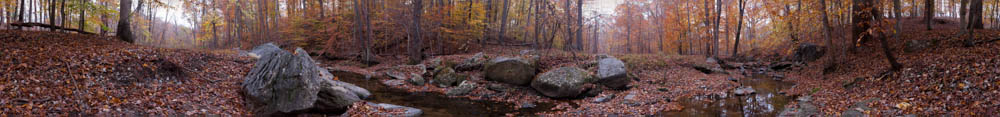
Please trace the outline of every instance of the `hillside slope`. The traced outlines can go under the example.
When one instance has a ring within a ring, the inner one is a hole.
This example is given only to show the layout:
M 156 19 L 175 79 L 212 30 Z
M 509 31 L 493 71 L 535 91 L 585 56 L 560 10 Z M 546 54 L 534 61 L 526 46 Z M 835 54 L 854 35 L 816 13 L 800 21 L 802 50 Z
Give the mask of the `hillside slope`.
M 219 114 L 242 115 L 247 114 L 243 101 L 238 92 L 242 78 L 252 65 L 249 58 L 236 56 L 236 52 L 210 51 L 157 48 L 126 43 L 110 37 L 88 35 L 32 31 L 19 31 L 1 30 L 0 35 L 0 72 L 0 101 L 0 115 L 43 115 L 56 114 L 85 115 L 139 115 L 152 114 L 156 115 L 201 114 Z

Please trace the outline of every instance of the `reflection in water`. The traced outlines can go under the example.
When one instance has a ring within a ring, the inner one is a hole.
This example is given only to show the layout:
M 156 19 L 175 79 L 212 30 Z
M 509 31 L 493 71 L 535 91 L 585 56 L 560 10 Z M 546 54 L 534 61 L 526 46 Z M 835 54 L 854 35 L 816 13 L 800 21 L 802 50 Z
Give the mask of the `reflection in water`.
M 391 104 L 417 108 L 423 111 L 423 116 L 435 117 L 476 116 L 504 116 L 509 113 L 517 113 L 517 115 L 529 115 L 540 112 L 548 111 L 556 105 L 549 103 L 536 103 L 537 107 L 526 109 L 519 109 L 514 105 L 516 104 L 477 100 L 472 100 L 464 98 L 452 98 L 439 93 L 415 92 L 408 92 L 402 89 L 393 88 L 380 84 L 376 79 L 367 80 L 361 75 L 352 73 L 331 71 L 334 76 L 339 76 L 339 80 L 357 85 L 366 89 L 373 93 L 372 99 L 367 99 L 366 101 Z
M 752 78 L 745 78 L 740 82 L 744 86 L 753 88 L 756 92 L 755 94 L 741 96 L 737 96 L 721 99 L 706 99 L 698 97 L 683 100 L 679 103 L 684 107 L 681 111 L 672 111 L 660 113 L 661 116 L 710 117 L 720 116 L 727 117 L 738 117 L 777 116 L 784 107 L 792 98 L 777 93 L 781 90 L 791 88 L 792 83 L 778 81 L 763 75 L 756 75 Z

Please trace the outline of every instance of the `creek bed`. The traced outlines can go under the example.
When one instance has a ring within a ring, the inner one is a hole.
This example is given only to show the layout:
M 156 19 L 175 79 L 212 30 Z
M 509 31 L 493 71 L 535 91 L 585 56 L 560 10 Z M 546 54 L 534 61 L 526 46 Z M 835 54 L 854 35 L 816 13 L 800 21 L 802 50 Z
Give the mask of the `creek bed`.
M 504 116 L 511 114 L 521 116 L 533 115 L 540 112 L 548 111 L 556 105 L 549 103 L 543 103 L 539 102 L 535 108 L 529 108 L 519 109 L 516 104 L 503 102 L 498 102 L 483 100 L 473 100 L 465 98 L 455 97 L 449 97 L 442 93 L 428 92 L 409 92 L 404 89 L 399 89 L 386 86 L 380 83 L 378 78 L 365 79 L 365 76 L 359 74 L 353 73 L 331 71 L 334 76 L 338 76 L 339 80 L 357 85 L 368 90 L 373 94 L 371 98 L 365 100 L 370 102 L 391 104 L 417 108 L 423 111 L 422 116 L 443 117 L 466 116 Z
M 721 99 L 714 99 L 710 97 L 700 96 L 679 100 L 681 105 L 685 108 L 679 111 L 672 111 L 662 112 L 657 115 L 662 116 L 683 116 L 688 117 L 693 116 L 697 117 L 706 116 L 741 117 L 762 116 L 778 116 L 780 112 L 784 109 L 785 105 L 795 98 L 778 93 L 779 91 L 790 88 L 795 84 L 779 81 L 765 75 L 755 75 L 751 78 L 744 78 L 738 81 L 744 86 L 752 88 L 757 92 L 753 94 L 738 96 L 731 95 Z

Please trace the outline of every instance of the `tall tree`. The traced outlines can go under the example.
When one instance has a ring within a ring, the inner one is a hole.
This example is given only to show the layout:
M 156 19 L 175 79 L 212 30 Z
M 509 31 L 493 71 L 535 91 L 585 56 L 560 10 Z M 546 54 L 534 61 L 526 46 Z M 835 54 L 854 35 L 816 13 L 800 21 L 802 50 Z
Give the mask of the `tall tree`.
M 49 14 L 48 12 L 49 18 L 49 25 L 56 26 L 58 26 L 55 23 L 55 17 L 56 19 L 55 10 L 57 5 L 55 5 L 55 0 L 49 0 L 48 6 L 50 6 L 49 9 Z M 50 28 L 50 31 L 56 31 L 56 28 Z
M 564 44 L 564 49 L 571 50 L 573 50 L 575 46 L 573 40 L 574 37 L 572 27 L 576 25 L 572 25 L 572 23 L 575 23 L 572 20 L 571 12 L 573 11 L 571 7 L 571 1 L 573 0 L 565 0 L 565 16 L 566 20 L 564 21 L 567 23 L 566 30 L 566 34 L 565 39 L 566 44 Z
M 934 6 L 934 0 L 926 0 L 925 5 L 924 13 L 925 13 L 924 19 L 926 23 L 926 26 L 927 30 L 932 30 L 932 26 L 935 9 Z
M 722 5 L 721 0 L 717 0 L 716 3 L 716 11 L 717 17 L 716 15 L 715 22 L 713 35 L 713 39 L 712 41 L 713 45 L 711 50 L 711 54 L 708 56 L 712 56 L 715 57 L 718 52 L 719 31 L 720 24 L 722 11 L 721 10 Z
M 832 28 L 829 22 L 830 22 L 828 17 L 827 8 L 825 0 L 820 0 L 820 6 L 819 6 L 822 17 L 823 27 L 823 35 L 826 42 L 826 47 L 829 48 L 833 48 L 833 42 L 831 37 L 832 35 Z M 829 56 L 826 64 L 827 68 L 830 68 L 836 65 L 836 58 L 832 56 Z M 897 19 L 898 19 L 902 17 L 897 17 Z M 898 2 L 898 0 L 894 1 Z M 900 12 L 896 12 L 897 14 Z M 829 51 L 827 52 L 831 52 L 833 51 Z
M 361 53 L 360 57 L 362 62 L 366 64 L 374 64 L 374 56 L 371 50 L 370 40 L 372 31 L 370 27 L 369 17 L 369 8 L 368 4 L 369 0 L 355 0 L 354 3 L 355 17 L 357 22 L 355 26 L 356 31 L 355 36 L 358 42 L 362 47 L 360 54 Z
M 968 17 L 967 13 L 969 7 L 968 6 L 969 0 L 961 0 L 960 3 L 959 13 L 960 19 L 960 27 L 964 29 L 968 20 L 967 21 Z
M 582 10 L 583 0 L 577 0 L 577 10 L 576 8 L 577 14 L 577 24 L 576 37 L 576 41 L 578 44 L 577 43 L 576 48 L 578 51 L 582 51 L 583 49 L 582 37 L 583 25 L 583 17 Z
M 414 0 L 412 6 L 412 19 L 411 30 L 411 36 L 409 42 L 410 43 L 408 51 L 410 55 L 410 63 L 416 64 L 422 61 L 422 41 L 420 24 L 421 19 L 421 15 L 423 12 L 423 0 Z
M 737 23 L 736 34 L 735 38 L 735 42 L 733 48 L 732 56 L 737 56 L 738 54 L 739 45 L 740 41 L 740 35 L 743 23 L 744 12 L 745 6 L 745 0 L 740 0 L 738 1 L 739 7 L 739 15 L 736 17 L 738 18 Z M 821 2 L 821 8 L 823 8 L 823 17 L 824 23 L 828 23 L 826 18 L 826 14 L 825 7 L 822 2 L 826 0 L 820 0 Z M 827 26 L 829 25 L 827 24 L 826 24 Z
M 508 20 L 509 4 L 509 0 L 504 0 L 504 2 L 502 14 L 500 22 L 500 32 L 496 35 L 496 39 L 500 40 L 497 42 L 501 44 L 504 42 L 504 41 L 506 37 L 506 31 Z
M 61 19 L 60 25 L 61 27 L 66 28 L 66 14 L 65 10 L 66 0 L 61 0 L 60 13 L 60 21 Z
M 79 18 L 79 24 L 78 29 L 85 32 L 86 31 L 85 24 L 86 23 L 85 20 L 86 19 L 85 16 L 86 16 L 85 12 L 89 5 L 89 1 L 87 0 L 78 0 L 80 1 L 79 10 L 80 13 Z
M 971 1 L 970 5 L 968 18 L 972 18 L 972 20 L 969 20 L 971 25 L 972 27 L 970 28 L 980 29 L 984 29 L 982 17 L 983 15 L 983 1 L 981 0 L 971 0 Z
M 20 0 L 20 4 L 18 5 L 20 5 L 18 13 L 18 22 L 21 23 L 25 22 L 24 20 L 25 4 L 25 0 Z M 23 29 L 21 27 L 17 27 L 18 31 L 19 30 Z
M 119 0 L 120 4 L 119 11 L 119 17 L 116 35 L 119 39 L 125 41 L 125 42 L 134 43 L 134 38 L 132 34 L 130 26 L 131 12 L 131 0 Z
M 978 28 L 976 22 L 981 22 L 982 10 L 982 0 L 971 0 L 969 11 L 968 18 L 969 23 L 965 26 L 964 26 L 967 33 L 967 37 L 965 40 L 965 45 L 963 46 L 969 47 L 973 46 L 977 43 L 975 40 L 975 29 L 980 28 L 982 28 L 980 24 Z

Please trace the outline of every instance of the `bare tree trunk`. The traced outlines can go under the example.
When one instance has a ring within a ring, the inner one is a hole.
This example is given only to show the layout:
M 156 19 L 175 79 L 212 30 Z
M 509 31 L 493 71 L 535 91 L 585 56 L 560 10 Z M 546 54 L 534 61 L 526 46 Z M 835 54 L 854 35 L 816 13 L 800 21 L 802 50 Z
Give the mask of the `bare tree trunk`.
M 972 0 L 969 7 L 969 13 L 968 18 L 973 18 L 973 20 L 968 20 L 971 22 L 967 22 L 971 24 L 972 28 L 979 29 L 983 29 L 984 27 L 982 18 L 983 10 L 983 5 L 982 0 Z
M 829 22 L 828 13 L 826 7 L 827 7 L 825 1 L 827 0 L 820 0 L 820 6 L 819 6 L 822 17 L 823 27 L 823 31 L 824 31 L 823 35 L 826 42 L 827 50 L 827 52 L 833 52 L 828 48 L 832 48 L 835 47 L 832 40 L 831 36 L 832 28 Z M 829 56 L 826 64 L 827 68 L 830 68 L 836 65 L 836 63 L 840 62 L 836 62 L 836 58 L 833 56 Z M 899 0 L 894 0 L 898 3 Z M 895 13 L 897 14 L 900 12 L 898 11 Z M 896 19 L 902 18 L 897 16 L 897 17 L 898 18 Z M 897 25 L 898 23 L 898 19 L 897 21 Z
M 566 44 L 563 45 L 563 49 L 566 50 L 574 50 L 571 48 L 575 47 L 573 40 L 574 37 L 572 27 L 576 25 L 571 24 L 573 23 L 572 18 L 571 1 L 573 0 L 564 0 L 565 2 L 565 6 L 564 8 L 566 20 L 565 19 L 566 25 L 566 36 L 564 37 L 565 39 Z
M 960 20 L 960 27 L 964 29 L 968 20 L 968 16 L 967 14 L 969 6 L 968 7 L 969 0 L 961 0 L 959 4 L 960 4 L 959 12 Z
M 414 0 L 412 6 L 413 7 L 412 11 L 412 19 L 411 30 L 410 45 L 408 50 L 410 55 L 410 63 L 413 64 L 419 63 L 423 59 L 422 54 L 422 40 L 420 24 L 421 16 L 423 12 L 423 0 Z
M 86 32 L 85 23 L 85 15 L 86 17 L 85 10 L 87 8 L 79 8 L 80 15 L 79 16 L 79 30 Z M 80 3 L 82 4 L 86 4 L 89 2 L 86 0 L 80 0 Z M 81 7 L 85 6 L 87 5 L 81 5 Z
M 934 0 L 926 0 L 925 5 L 924 13 L 925 13 L 924 19 L 926 23 L 926 26 L 927 30 L 932 30 L 932 26 L 934 14 Z
M 583 2 L 583 0 L 577 0 L 577 21 L 576 40 L 578 43 L 576 48 L 578 51 L 582 51 L 583 49 L 582 37 L 583 25 L 583 16 L 582 12 L 583 6 L 582 8 Z
M 486 22 L 484 28 L 482 39 L 480 40 L 481 46 L 485 47 L 485 45 L 487 41 L 492 35 L 491 29 L 490 27 L 493 22 L 492 21 L 492 16 L 494 15 L 492 11 L 493 7 L 493 0 L 487 0 L 486 7 L 485 16 L 486 14 Z
M 735 42 L 733 48 L 732 56 L 734 56 L 734 57 L 738 55 L 738 51 L 739 47 L 741 29 L 742 29 L 745 4 L 745 1 L 743 0 L 739 0 L 739 10 L 738 20 L 736 31 Z M 821 4 L 821 8 L 824 8 L 823 15 L 825 24 L 829 22 L 826 22 L 825 5 Z M 823 1 L 825 0 L 821 0 L 821 2 Z
M 66 28 L 66 15 L 65 8 L 66 0 L 61 0 L 60 13 L 60 25 L 58 25 L 64 28 Z
M 57 5 L 53 5 L 55 4 L 55 0 L 49 0 L 49 3 L 46 5 L 50 6 L 49 9 L 48 18 L 49 16 L 49 25 L 58 26 L 55 23 L 55 19 L 56 15 L 54 15 L 55 13 L 55 9 Z M 51 30 L 52 32 L 56 31 L 56 28 L 50 28 L 50 32 Z
M 710 56 L 716 57 L 718 52 L 719 31 L 719 30 L 721 19 L 722 10 L 721 12 L 722 5 L 721 0 L 717 0 L 716 3 L 716 12 L 717 16 L 716 16 L 714 29 L 713 36 L 714 39 L 712 41 L 713 45 L 712 47 Z
M 20 0 L 20 4 L 18 5 L 20 5 L 18 13 L 18 23 L 22 23 L 26 22 L 24 20 L 25 9 L 26 5 L 25 4 L 25 0 Z M 22 27 L 17 27 L 18 30 L 22 30 Z
M 124 42 L 134 43 L 134 38 L 131 31 L 130 27 L 131 9 L 131 0 L 118 0 L 120 1 L 120 5 L 119 12 L 120 13 L 119 18 L 116 34 L 117 37 L 121 40 L 126 41 Z
M 502 43 L 505 41 L 506 35 L 506 27 L 508 22 L 509 22 L 507 18 L 508 18 L 509 6 L 509 0 L 504 0 L 504 2 L 501 20 L 500 21 L 501 27 L 500 25 L 500 30 L 499 34 L 496 35 L 496 39 L 500 40 L 498 42 L 498 43 Z
M 537 4 L 539 5 L 534 5 L 535 9 L 534 14 L 536 14 L 534 21 L 535 26 L 534 27 L 534 32 L 532 36 L 534 41 L 533 48 L 538 49 L 540 44 L 539 41 L 539 33 L 544 30 L 540 30 L 543 25 L 544 27 L 544 23 L 540 22 L 541 21 L 541 17 L 543 17 L 540 11 L 542 10 L 541 7 L 541 3 L 540 5 L 541 0 L 532 0 L 532 4 Z

